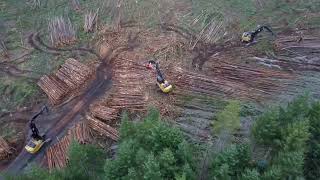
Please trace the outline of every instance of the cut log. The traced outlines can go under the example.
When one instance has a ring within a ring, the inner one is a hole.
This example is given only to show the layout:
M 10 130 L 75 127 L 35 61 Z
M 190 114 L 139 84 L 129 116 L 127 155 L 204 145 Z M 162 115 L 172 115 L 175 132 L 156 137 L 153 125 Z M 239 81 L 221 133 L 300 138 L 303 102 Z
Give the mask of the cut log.
M 9 145 L 8 144 L 1 136 L 0 139 L 0 160 L 4 160 L 9 158 L 12 153 L 12 152 Z

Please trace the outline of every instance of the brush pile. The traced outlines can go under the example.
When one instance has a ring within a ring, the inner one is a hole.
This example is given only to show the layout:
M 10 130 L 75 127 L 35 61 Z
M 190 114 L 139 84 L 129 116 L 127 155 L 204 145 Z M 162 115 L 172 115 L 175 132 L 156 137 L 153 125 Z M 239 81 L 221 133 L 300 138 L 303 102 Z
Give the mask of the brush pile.
M 91 11 L 87 14 L 85 14 L 84 21 L 84 31 L 87 32 L 93 32 L 95 24 L 96 25 L 97 25 L 98 15 L 98 13 L 99 9 L 95 12 L 91 12 Z
M 4 42 L 0 39 L 0 55 L 4 57 L 7 57 L 8 55 L 8 51 L 6 46 Z
M 66 61 L 56 73 L 52 75 L 46 75 L 41 78 L 38 83 L 38 84 L 42 90 L 46 93 L 49 99 L 52 104 L 56 105 L 62 102 L 63 99 L 73 90 L 75 90 L 85 83 L 90 77 L 93 73 L 92 69 L 91 69 L 87 66 L 79 62 L 74 59 L 71 58 L 66 60 Z
M 73 10 L 77 11 L 81 10 L 81 8 L 79 0 L 71 0 L 71 5 Z
M 46 153 L 48 167 L 50 171 L 51 170 L 57 168 L 59 169 L 64 167 L 67 165 L 68 159 L 68 153 L 70 145 L 73 139 L 74 140 L 75 140 L 81 144 L 86 144 L 91 142 L 91 136 L 90 131 L 88 127 L 85 123 L 79 123 L 69 130 L 66 136 L 65 136 L 58 142 L 54 145 L 49 148 Z
M 76 41 L 76 33 L 74 27 L 73 27 L 69 18 L 57 17 L 50 21 L 48 27 L 49 35 L 52 45 L 56 47 L 67 45 L 71 44 Z
M 0 160 L 4 160 L 8 158 L 12 153 L 12 152 L 9 145 L 8 144 L 1 136 L 0 139 Z

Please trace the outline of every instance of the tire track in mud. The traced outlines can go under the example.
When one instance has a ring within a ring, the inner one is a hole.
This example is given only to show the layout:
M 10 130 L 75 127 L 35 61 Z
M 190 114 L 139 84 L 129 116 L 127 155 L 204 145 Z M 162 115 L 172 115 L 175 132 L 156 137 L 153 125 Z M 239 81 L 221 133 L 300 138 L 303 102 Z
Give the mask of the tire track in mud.
M 80 51 L 89 53 L 99 57 L 99 56 L 93 49 L 89 48 L 80 47 L 66 48 L 58 48 L 47 45 L 42 39 L 39 32 L 35 33 L 33 33 L 28 36 L 28 43 L 35 49 L 41 52 L 57 55 L 59 55 L 62 53 L 60 52 L 65 52 Z
M 98 67 L 96 73 L 96 79 L 89 85 L 87 89 L 82 95 L 75 99 L 73 103 L 72 102 L 62 107 L 65 111 L 61 115 L 56 118 L 60 119 L 46 132 L 46 137 L 52 139 L 52 141 L 44 146 L 38 153 L 34 155 L 30 154 L 24 150 L 20 153 L 12 163 L 8 166 L 7 171 L 8 173 L 13 174 L 21 173 L 22 170 L 27 167 L 28 164 L 32 162 L 39 162 L 45 156 L 45 152 L 48 147 L 56 142 L 57 137 L 64 133 L 66 128 L 76 119 L 77 115 L 87 110 L 90 104 L 99 97 L 104 94 L 110 89 L 112 85 L 111 75 L 111 66 L 107 60 L 103 60 L 101 64 Z

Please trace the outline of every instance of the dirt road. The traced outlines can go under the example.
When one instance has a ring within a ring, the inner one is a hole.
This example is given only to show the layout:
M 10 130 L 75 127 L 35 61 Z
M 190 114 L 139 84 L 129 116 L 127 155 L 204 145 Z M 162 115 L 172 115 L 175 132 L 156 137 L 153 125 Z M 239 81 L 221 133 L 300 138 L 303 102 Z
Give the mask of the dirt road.
M 46 137 L 52 139 L 52 141 L 42 148 L 40 152 L 34 155 L 28 153 L 24 150 L 20 153 L 12 163 L 8 166 L 7 171 L 8 173 L 13 174 L 21 173 L 21 172 L 29 163 L 34 162 L 40 162 L 43 158 L 45 154 L 46 148 L 53 144 L 57 141 L 57 137 L 64 133 L 65 133 L 66 129 L 72 122 L 76 120 L 76 116 L 86 111 L 91 103 L 110 89 L 112 85 L 111 76 L 111 68 L 107 61 L 103 61 L 98 67 L 96 73 L 96 79 L 90 84 L 85 92 L 74 100 L 66 105 L 59 108 L 64 108 L 63 113 L 59 116 L 55 118 L 59 118 L 56 123 L 52 125 L 46 133 Z

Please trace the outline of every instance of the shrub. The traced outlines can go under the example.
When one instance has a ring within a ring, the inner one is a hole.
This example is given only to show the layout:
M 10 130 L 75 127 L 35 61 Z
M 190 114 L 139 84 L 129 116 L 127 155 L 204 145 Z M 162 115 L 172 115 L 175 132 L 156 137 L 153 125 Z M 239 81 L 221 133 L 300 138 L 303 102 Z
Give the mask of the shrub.
M 147 117 L 141 122 L 128 122 L 129 119 L 127 115 L 124 116 L 120 130 L 120 144 L 115 160 L 108 160 L 105 165 L 106 179 L 174 179 L 175 177 L 180 178 L 186 177 L 186 179 L 194 179 L 195 175 L 193 158 L 192 157 L 192 150 L 189 145 L 184 139 L 179 129 L 173 128 L 160 120 L 160 116 L 158 110 L 151 109 L 149 112 Z

